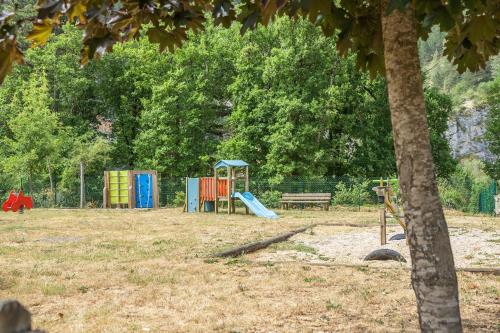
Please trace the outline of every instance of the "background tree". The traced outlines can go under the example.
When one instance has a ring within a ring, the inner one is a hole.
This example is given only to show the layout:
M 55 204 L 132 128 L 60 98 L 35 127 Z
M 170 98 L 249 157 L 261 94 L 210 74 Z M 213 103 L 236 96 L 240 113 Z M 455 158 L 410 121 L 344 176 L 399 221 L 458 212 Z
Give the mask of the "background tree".
M 486 130 L 486 138 L 489 143 L 489 149 L 495 158 L 494 160 L 486 162 L 486 171 L 493 179 L 500 180 L 500 101 L 500 73 L 498 73 L 495 80 L 485 85 L 483 89 L 484 89 L 486 104 L 489 108 L 489 112 Z
M 153 168 L 168 176 L 179 176 L 195 173 L 199 170 L 205 156 L 215 149 L 215 144 L 213 140 L 206 136 L 207 130 L 213 123 L 213 116 L 206 107 L 207 103 L 207 98 L 203 93 L 204 82 L 191 81 L 182 70 L 172 74 L 162 85 L 154 88 L 151 100 L 145 102 L 145 109 L 140 120 L 142 129 L 135 142 L 135 147 L 144 167 Z M 188 89 L 190 84 L 203 85 L 194 90 Z M 210 166 L 205 166 L 207 170 Z
M 33 175 L 37 172 L 46 168 L 50 183 L 51 197 L 53 201 L 54 193 L 53 168 L 57 162 L 62 142 L 57 134 L 61 129 L 61 125 L 57 115 L 50 110 L 50 97 L 48 96 L 47 81 L 43 72 L 32 76 L 22 90 L 20 94 L 15 96 L 9 108 L 16 114 L 7 123 L 11 136 L 4 141 L 7 156 L 3 162 L 4 170 L 15 179 L 21 178 L 28 179 L 30 193 L 33 193 Z
M 71 149 L 70 156 L 65 163 L 62 175 L 62 187 L 67 190 L 74 191 L 75 187 L 75 180 L 79 178 L 80 196 L 80 208 L 86 208 L 86 196 L 85 175 L 90 173 L 93 174 L 101 174 L 104 167 L 109 160 L 109 156 L 111 151 L 111 147 L 107 141 L 100 137 L 96 137 L 94 132 L 88 132 L 82 135 L 74 137 L 73 141 L 70 145 Z

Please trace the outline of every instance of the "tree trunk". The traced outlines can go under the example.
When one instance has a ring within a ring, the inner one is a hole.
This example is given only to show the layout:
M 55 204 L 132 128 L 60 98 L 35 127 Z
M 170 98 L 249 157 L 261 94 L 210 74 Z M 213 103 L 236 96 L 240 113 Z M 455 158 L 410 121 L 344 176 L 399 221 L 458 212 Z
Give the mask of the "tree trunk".
M 50 186 L 50 197 L 49 201 L 51 206 L 54 206 L 54 184 L 52 174 L 52 170 L 51 165 L 49 160 L 47 160 L 47 167 L 49 180 Z
M 84 172 L 84 163 L 82 162 L 80 162 L 80 207 L 82 210 L 85 206 L 85 191 Z
M 421 330 L 425 332 L 462 332 L 459 304 L 457 280 L 448 230 L 440 200 L 436 183 L 427 122 L 417 43 L 418 39 L 413 9 L 411 5 L 403 12 L 395 10 L 389 15 L 385 16 L 388 0 L 383 0 L 381 8 L 386 74 L 397 165 L 406 223 L 408 227 L 408 239 L 412 264 L 412 283 L 416 296 Z

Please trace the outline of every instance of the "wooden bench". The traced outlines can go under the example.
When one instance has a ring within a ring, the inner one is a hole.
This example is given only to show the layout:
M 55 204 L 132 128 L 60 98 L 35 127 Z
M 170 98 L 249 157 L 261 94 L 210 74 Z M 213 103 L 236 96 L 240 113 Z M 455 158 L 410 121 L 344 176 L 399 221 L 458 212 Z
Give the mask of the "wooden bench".
M 323 206 L 324 210 L 329 211 L 330 202 L 332 197 L 331 193 L 283 193 L 281 200 L 281 207 L 288 210 L 290 204 L 309 204 L 313 205 L 315 204 Z

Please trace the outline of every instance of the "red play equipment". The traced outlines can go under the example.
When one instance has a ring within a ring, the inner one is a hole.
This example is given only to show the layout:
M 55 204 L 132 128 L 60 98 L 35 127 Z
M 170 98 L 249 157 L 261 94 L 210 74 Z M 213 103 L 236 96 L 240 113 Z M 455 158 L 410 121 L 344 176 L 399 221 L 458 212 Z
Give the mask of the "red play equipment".
M 201 203 L 204 203 L 206 201 L 214 201 L 215 199 L 214 177 L 201 177 L 200 180 L 201 180 L 200 184 L 201 196 L 200 194 Z M 219 196 L 227 196 L 227 179 L 222 179 L 218 178 L 218 185 L 217 192 Z
M 18 211 L 20 209 L 25 209 L 23 208 L 31 209 L 33 206 L 32 198 L 29 196 L 25 196 L 21 190 L 17 194 L 13 191 L 11 191 L 8 198 L 7 199 L 2 205 L 2 210 L 7 213 L 10 209 L 14 212 Z

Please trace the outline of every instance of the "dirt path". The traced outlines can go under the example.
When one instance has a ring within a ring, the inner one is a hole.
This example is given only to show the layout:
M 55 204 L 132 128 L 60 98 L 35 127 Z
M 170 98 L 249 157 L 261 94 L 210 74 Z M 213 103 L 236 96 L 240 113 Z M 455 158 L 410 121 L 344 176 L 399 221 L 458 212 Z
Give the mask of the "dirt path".
M 370 262 L 370 265 L 379 266 L 390 266 L 411 265 L 409 251 L 405 240 L 394 240 L 383 246 L 380 246 L 379 227 L 358 228 L 319 226 L 310 233 L 298 234 L 290 239 L 293 244 L 276 247 L 270 251 L 256 255 L 256 260 L 263 261 L 292 261 L 323 262 L 327 261 L 342 264 L 367 264 L 363 260 L 366 255 L 375 249 L 386 248 L 395 250 L 402 254 L 407 260 L 407 264 L 395 262 Z M 456 266 L 460 268 L 469 267 L 500 267 L 500 233 L 496 231 L 487 231 L 474 228 L 469 229 L 463 228 L 450 228 L 450 235 Z M 392 236 L 402 232 L 400 228 L 392 227 L 388 229 L 388 239 Z

